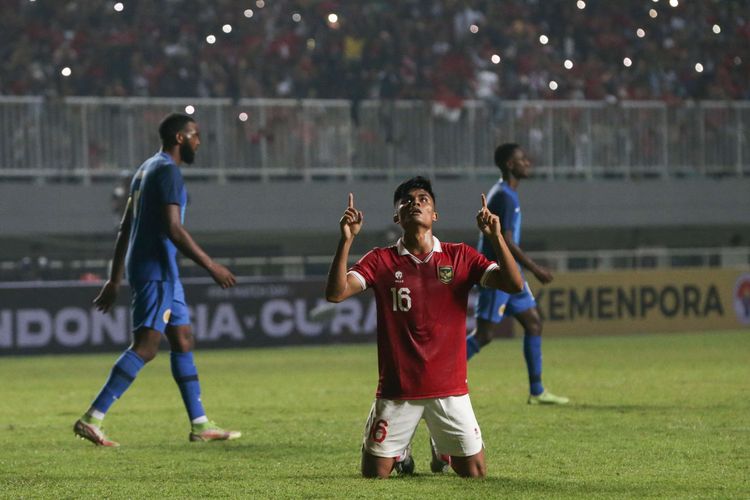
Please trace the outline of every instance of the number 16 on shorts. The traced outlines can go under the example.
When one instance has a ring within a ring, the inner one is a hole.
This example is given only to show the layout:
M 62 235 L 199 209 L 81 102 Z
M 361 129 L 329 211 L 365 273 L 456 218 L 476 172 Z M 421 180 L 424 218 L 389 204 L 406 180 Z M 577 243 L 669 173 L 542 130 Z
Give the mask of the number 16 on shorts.
M 373 404 L 364 430 L 363 445 L 365 451 L 374 456 L 381 457 L 401 457 L 409 445 L 421 416 L 421 412 L 405 411 L 407 405 L 405 401 L 398 401 L 382 399 L 376 399 Z

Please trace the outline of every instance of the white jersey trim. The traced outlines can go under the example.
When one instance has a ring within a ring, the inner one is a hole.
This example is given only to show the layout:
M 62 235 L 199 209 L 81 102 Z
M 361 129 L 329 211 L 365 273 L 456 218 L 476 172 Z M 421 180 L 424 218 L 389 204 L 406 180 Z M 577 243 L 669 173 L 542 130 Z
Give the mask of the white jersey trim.
M 366 281 L 362 275 L 356 271 L 351 270 L 347 272 L 347 276 L 351 274 L 352 275 L 359 281 L 362 288 L 362 290 L 366 290 L 368 288 L 367 285 Z
M 399 238 L 396 245 L 397 246 L 398 254 L 401 256 L 408 256 L 417 264 L 429 262 L 436 251 L 442 253 L 442 248 L 441 243 L 438 238 L 433 235 L 433 248 L 431 252 L 423 259 L 418 258 L 409 252 L 405 247 L 403 243 L 403 238 Z
M 483 274 L 481 279 L 480 280 L 480 284 L 481 286 L 485 286 L 486 281 L 489 275 L 489 273 L 495 269 L 499 269 L 499 265 L 497 263 L 493 262 L 487 268 Z

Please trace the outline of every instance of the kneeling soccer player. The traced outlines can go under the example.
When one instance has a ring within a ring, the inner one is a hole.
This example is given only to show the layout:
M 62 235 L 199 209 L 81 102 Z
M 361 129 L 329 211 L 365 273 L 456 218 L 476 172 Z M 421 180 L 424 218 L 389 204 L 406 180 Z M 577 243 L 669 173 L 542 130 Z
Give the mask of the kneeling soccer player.
M 401 226 L 404 233 L 395 245 L 371 250 L 347 272 L 347 259 L 354 239 L 362 227 L 363 213 L 355 208 L 352 193 L 340 224 L 341 236 L 327 281 L 326 298 L 331 302 L 340 302 L 371 287 L 376 297 L 379 381 L 375 400 L 366 425 L 363 441 L 361 469 L 364 477 L 388 477 L 394 468 L 402 472 L 413 472 L 414 466 L 410 451 L 410 444 L 420 420 L 425 419 L 439 453 L 451 456 L 451 464 L 456 473 L 465 477 L 483 477 L 486 472 L 482 436 L 468 396 L 465 332 L 468 296 L 472 287 L 477 284 L 514 293 L 522 290 L 523 280 L 503 238 L 500 220 L 488 210 L 484 194 L 477 218 L 477 225 L 496 250 L 497 263 L 492 262 L 468 245 L 441 242 L 432 235 L 432 227 L 438 218 L 430 180 L 415 176 L 399 185 L 394 194 L 394 222 Z

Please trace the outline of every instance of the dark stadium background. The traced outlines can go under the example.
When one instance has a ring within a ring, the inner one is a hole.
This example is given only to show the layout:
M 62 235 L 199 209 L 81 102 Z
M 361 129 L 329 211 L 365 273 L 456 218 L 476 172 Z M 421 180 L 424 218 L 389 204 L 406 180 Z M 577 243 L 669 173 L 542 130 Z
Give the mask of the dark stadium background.
M 278 319 L 296 318 L 289 336 L 269 337 L 265 330 L 245 334 L 282 343 L 372 340 L 371 328 L 360 337 L 344 324 L 342 336 L 329 335 L 331 317 L 309 318 L 323 295 L 316 292 L 336 243 L 338 219 L 350 190 L 366 215 L 366 226 L 353 251 L 358 255 L 397 238 L 389 204 L 393 187 L 404 178 L 418 173 L 434 178 L 441 217 L 435 233 L 445 240 L 476 242 L 473 214 L 499 172 L 492 164 L 492 148 L 501 141 L 518 141 L 528 150 L 535 164 L 533 178 L 521 186 L 524 215 L 523 247 L 555 270 L 566 308 L 605 286 L 652 287 L 657 303 L 636 321 L 627 315 L 618 318 L 640 333 L 703 325 L 744 326 L 742 284 L 750 262 L 750 52 L 750 4 L 746 1 L 466 1 L 413 0 L 360 2 L 261 0 L 255 2 L 209 1 L 124 2 L 2 0 L 0 24 L 0 277 L 4 299 L 0 306 L 0 353 L 61 350 L 60 337 L 77 339 L 65 351 L 99 350 L 88 300 L 105 274 L 130 175 L 158 146 L 157 123 L 169 111 L 191 112 L 202 127 L 203 144 L 193 167 L 184 169 L 190 197 L 186 225 L 199 242 L 248 282 L 244 293 L 289 300 Z M 721 316 L 692 316 L 685 287 L 698 287 L 704 302 L 713 285 L 721 294 Z M 556 325 L 551 334 L 617 331 L 619 327 L 602 330 L 596 318 L 609 323 L 607 304 L 586 309 L 588 327 Z M 248 298 L 232 298 L 238 320 L 260 325 Z M 212 286 L 186 261 L 182 274 L 196 279 L 197 296 L 210 296 Z M 305 337 L 301 321 L 320 322 L 323 333 Z M 266 295 L 267 287 L 286 286 L 299 283 L 280 295 Z M 25 318 L 23 310 L 45 310 L 45 319 Z M 619 283 L 623 276 L 637 276 L 638 283 Z M 125 343 L 126 324 L 114 337 Z M 677 319 L 667 315 L 678 300 Z

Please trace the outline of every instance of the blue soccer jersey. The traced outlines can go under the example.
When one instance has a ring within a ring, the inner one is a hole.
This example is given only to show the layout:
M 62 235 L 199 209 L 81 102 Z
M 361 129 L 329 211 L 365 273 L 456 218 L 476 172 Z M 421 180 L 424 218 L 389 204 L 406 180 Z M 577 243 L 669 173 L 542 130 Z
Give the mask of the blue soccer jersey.
M 498 324 L 506 314 L 514 316 L 537 305 L 528 284 L 524 281 L 524 289 L 516 294 L 511 294 L 495 289 L 481 288 L 477 301 L 475 312 L 476 317 Z M 504 232 L 508 230 L 512 231 L 514 244 L 519 245 L 521 233 L 521 211 L 517 192 L 500 179 L 489 191 L 487 199 L 488 208 L 494 214 L 498 215 Z M 482 254 L 491 259 L 496 259 L 494 250 L 489 242 L 484 238 L 484 234 L 480 233 L 478 248 Z M 519 264 L 519 270 L 523 273 Z
M 133 178 L 130 191 L 133 215 L 126 261 L 127 274 L 129 282 L 160 281 L 175 281 L 179 279 L 176 255 L 177 249 L 167 235 L 164 219 L 164 206 L 170 204 L 179 205 L 183 222 L 187 200 L 187 194 L 180 170 L 168 154 L 160 152 L 144 162 L 139 168 Z
M 513 234 L 513 240 L 516 245 L 520 245 L 521 229 L 521 210 L 517 192 L 500 179 L 490 190 L 487 197 L 488 210 L 499 217 L 503 231 L 511 230 Z M 481 253 L 491 260 L 495 260 L 496 258 L 492 245 L 484 238 L 484 234 L 480 233 L 478 248 Z

